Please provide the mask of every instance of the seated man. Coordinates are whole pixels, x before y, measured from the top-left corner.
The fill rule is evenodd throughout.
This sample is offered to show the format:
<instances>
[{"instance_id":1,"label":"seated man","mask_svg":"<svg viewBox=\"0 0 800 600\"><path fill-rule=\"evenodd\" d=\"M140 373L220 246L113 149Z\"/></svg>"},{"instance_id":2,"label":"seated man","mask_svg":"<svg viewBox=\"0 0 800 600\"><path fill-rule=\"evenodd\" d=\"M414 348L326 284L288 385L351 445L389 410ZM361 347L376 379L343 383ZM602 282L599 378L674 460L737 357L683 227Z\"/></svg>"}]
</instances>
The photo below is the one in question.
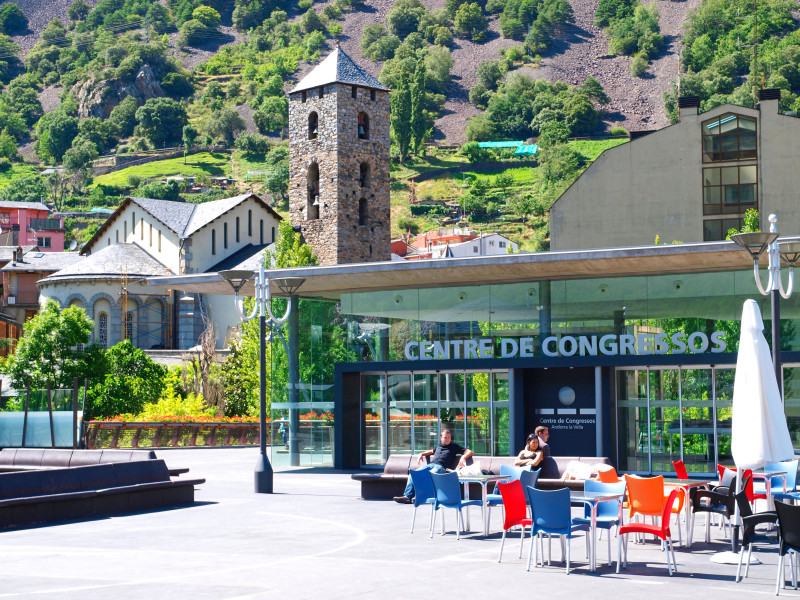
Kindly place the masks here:
<instances>
[{"instance_id":1,"label":"seated man","mask_svg":"<svg viewBox=\"0 0 800 600\"><path fill-rule=\"evenodd\" d=\"M417 470L427 469L434 473L444 473L446 469L452 468L458 454L463 455L457 465L461 467L466 464L466 460L473 455L472 451L465 448L456 443L452 442L452 432L448 429L443 429L440 436L440 441L434 450L427 450L420 453L417 462L418 465L422 463L424 457L433 455L430 463L418 468ZM414 487L410 475L403 495L394 497L394 502L409 504L413 502L414 492Z\"/></svg>"}]
</instances>

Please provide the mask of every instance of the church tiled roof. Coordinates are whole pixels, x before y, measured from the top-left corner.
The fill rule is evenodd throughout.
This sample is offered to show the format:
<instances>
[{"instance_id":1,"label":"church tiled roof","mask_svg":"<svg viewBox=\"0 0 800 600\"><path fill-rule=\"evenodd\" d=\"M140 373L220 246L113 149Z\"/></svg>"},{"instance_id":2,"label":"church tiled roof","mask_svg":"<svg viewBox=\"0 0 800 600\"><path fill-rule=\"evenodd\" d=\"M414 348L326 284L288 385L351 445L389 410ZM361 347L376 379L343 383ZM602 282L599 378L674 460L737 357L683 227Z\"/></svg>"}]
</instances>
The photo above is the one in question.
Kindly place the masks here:
<instances>
[{"instance_id":1,"label":"church tiled roof","mask_svg":"<svg viewBox=\"0 0 800 600\"><path fill-rule=\"evenodd\" d=\"M309 73L291 90L290 94L322 86L331 83L341 83L387 91L390 90L351 59L342 49L338 47Z\"/></svg>"},{"instance_id":2,"label":"church tiled roof","mask_svg":"<svg viewBox=\"0 0 800 600\"><path fill-rule=\"evenodd\" d=\"M129 277L138 278L171 274L170 270L135 243L116 243L98 250L71 265L56 272L40 281L42 283L50 283L63 280L88 279L95 280L104 276L114 278L121 277L123 273Z\"/></svg>"}]
</instances>

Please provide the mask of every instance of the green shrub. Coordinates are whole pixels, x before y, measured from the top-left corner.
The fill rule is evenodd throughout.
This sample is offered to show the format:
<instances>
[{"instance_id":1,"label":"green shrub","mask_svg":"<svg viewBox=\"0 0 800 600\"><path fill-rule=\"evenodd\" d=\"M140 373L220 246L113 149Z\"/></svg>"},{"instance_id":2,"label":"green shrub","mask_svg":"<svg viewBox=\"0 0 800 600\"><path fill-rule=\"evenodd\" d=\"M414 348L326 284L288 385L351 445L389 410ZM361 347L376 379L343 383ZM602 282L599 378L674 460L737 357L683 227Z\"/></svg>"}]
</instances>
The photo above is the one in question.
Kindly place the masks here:
<instances>
[{"instance_id":1,"label":"green shrub","mask_svg":"<svg viewBox=\"0 0 800 600\"><path fill-rule=\"evenodd\" d=\"M435 204L412 204L410 207L410 211L413 216L445 216L449 214L447 207Z\"/></svg>"},{"instance_id":2,"label":"green shrub","mask_svg":"<svg viewBox=\"0 0 800 600\"><path fill-rule=\"evenodd\" d=\"M480 147L478 142L469 142L461 146L460 153L465 156L466 156L470 163L474 163L488 160L490 156L488 150Z\"/></svg>"},{"instance_id":3,"label":"green shrub","mask_svg":"<svg viewBox=\"0 0 800 600\"><path fill-rule=\"evenodd\" d=\"M5 157L0 157L0 172L5 172L9 171L12 167L12 164L10 159Z\"/></svg>"},{"instance_id":4,"label":"green shrub","mask_svg":"<svg viewBox=\"0 0 800 600\"><path fill-rule=\"evenodd\" d=\"M299 11L304 12L308 10L313 4L313 0L299 0L298 5L298 7Z\"/></svg>"},{"instance_id":5,"label":"green shrub","mask_svg":"<svg viewBox=\"0 0 800 600\"><path fill-rule=\"evenodd\" d=\"M641 77L647 70L648 66L648 62L646 58L639 54L636 54L631 61L630 70L631 74L636 77Z\"/></svg>"},{"instance_id":6,"label":"green shrub","mask_svg":"<svg viewBox=\"0 0 800 600\"><path fill-rule=\"evenodd\" d=\"M618 126L614 126L609 131L610 135L617 137L629 137L629 133L624 127Z\"/></svg>"},{"instance_id":7,"label":"green shrub","mask_svg":"<svg viewBox=\"0 0 800 600\"><path fill-rule=\"evenodd\" d=\"M405 232L409 231L413 234L418 233L419 229L419 223L412 218L408 217L400 217L397 222L398 227L401 231Z\"/></svg>"}]
</instances>

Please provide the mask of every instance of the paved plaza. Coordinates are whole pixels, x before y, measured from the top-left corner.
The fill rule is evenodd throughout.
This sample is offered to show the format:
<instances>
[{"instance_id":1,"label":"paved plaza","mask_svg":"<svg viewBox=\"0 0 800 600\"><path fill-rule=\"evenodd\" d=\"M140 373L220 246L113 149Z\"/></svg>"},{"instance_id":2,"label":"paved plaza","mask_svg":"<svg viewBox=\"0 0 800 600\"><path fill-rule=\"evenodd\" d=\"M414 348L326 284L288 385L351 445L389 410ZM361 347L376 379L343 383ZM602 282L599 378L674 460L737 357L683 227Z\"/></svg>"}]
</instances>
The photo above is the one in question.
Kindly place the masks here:
<instances>
[{"instance_id":1,"label":"paved plaza","mask_svg":"<svg viewBox=\"0 0 800 600\"><path fill-rule=\"evenodd\" d=\"M479 509L473 509L472 532L457 542L453 529L456 518L447 510L448 535L428 539L428 508L420 507L415 534L409 535L412 507L388 501L359 500L359 485L346 474L323 469L279 469L275 475L275 495L257 495L252 492L257 449L249 448L157 450L170 467L191 467L190 477L204 477L208 481L196 491L197 502L193 507L66 523L2 533L0 598L119 599L238 599L263 598L301 599L473 597L478 598L578 597L597 598L657 598L774 595L777 551L757 552L765 564L751 567L749 579L737 585L733 581L735 566L714 564L708 559L715 552L725 549L719 529L712 530L712 544L695 543L690 554L677 547L678 574L668 578L664 556L654 542L629 546L629 568L618 576L606 562L606 540L599 543L598 573L589 573L582 539L573 540L573 573L566 577L562 562L525 572L524 560L517 559L518 533L508 540L502 563L498 564L500 509L494 511L491 536L484 540L479 533ZM786 588L781 595L798 597L800 592ZM553 542L553 559L560 558L557 542ZM698 523L695 537L703 538L703 529Z\"/></svg>"}]
</instances>

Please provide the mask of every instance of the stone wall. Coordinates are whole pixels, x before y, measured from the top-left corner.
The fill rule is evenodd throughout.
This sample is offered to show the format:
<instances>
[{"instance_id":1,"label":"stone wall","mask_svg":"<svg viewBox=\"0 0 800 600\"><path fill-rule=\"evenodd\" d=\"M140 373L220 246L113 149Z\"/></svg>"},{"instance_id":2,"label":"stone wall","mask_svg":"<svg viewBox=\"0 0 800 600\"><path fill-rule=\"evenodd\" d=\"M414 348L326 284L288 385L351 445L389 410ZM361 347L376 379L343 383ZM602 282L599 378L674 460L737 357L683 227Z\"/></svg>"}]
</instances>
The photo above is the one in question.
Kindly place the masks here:
<instances>
[{"instance_id":1,"label":"stone wall","mask_svg":"<svg viewBox=\"0 0 800 600\"><path fill-rule=\"evenodd\" d=\"M306 91L304 103L302 93L291 94L289 105L290 158L290 218L295 225L300 225L305 241L310 244L322 264L334 264L386 260L390 258L389 172L389 98L387 92L377 91L373 101L369 89L357 88L357 98L352 98L352 85L328 84L320 98L320 88ZM309 218L308 170L314 162L319 167L319 218ZM361 110L369 116L369 140L358 139L358 114ZM363 161L370 164L370 182L368 188L360 188L360 165ZM316 111L318 118L317 139L309 140L309 115ZM365 225L359 225L359 201L366 198L367 215Z\"/></svg>"}]
</instances>

